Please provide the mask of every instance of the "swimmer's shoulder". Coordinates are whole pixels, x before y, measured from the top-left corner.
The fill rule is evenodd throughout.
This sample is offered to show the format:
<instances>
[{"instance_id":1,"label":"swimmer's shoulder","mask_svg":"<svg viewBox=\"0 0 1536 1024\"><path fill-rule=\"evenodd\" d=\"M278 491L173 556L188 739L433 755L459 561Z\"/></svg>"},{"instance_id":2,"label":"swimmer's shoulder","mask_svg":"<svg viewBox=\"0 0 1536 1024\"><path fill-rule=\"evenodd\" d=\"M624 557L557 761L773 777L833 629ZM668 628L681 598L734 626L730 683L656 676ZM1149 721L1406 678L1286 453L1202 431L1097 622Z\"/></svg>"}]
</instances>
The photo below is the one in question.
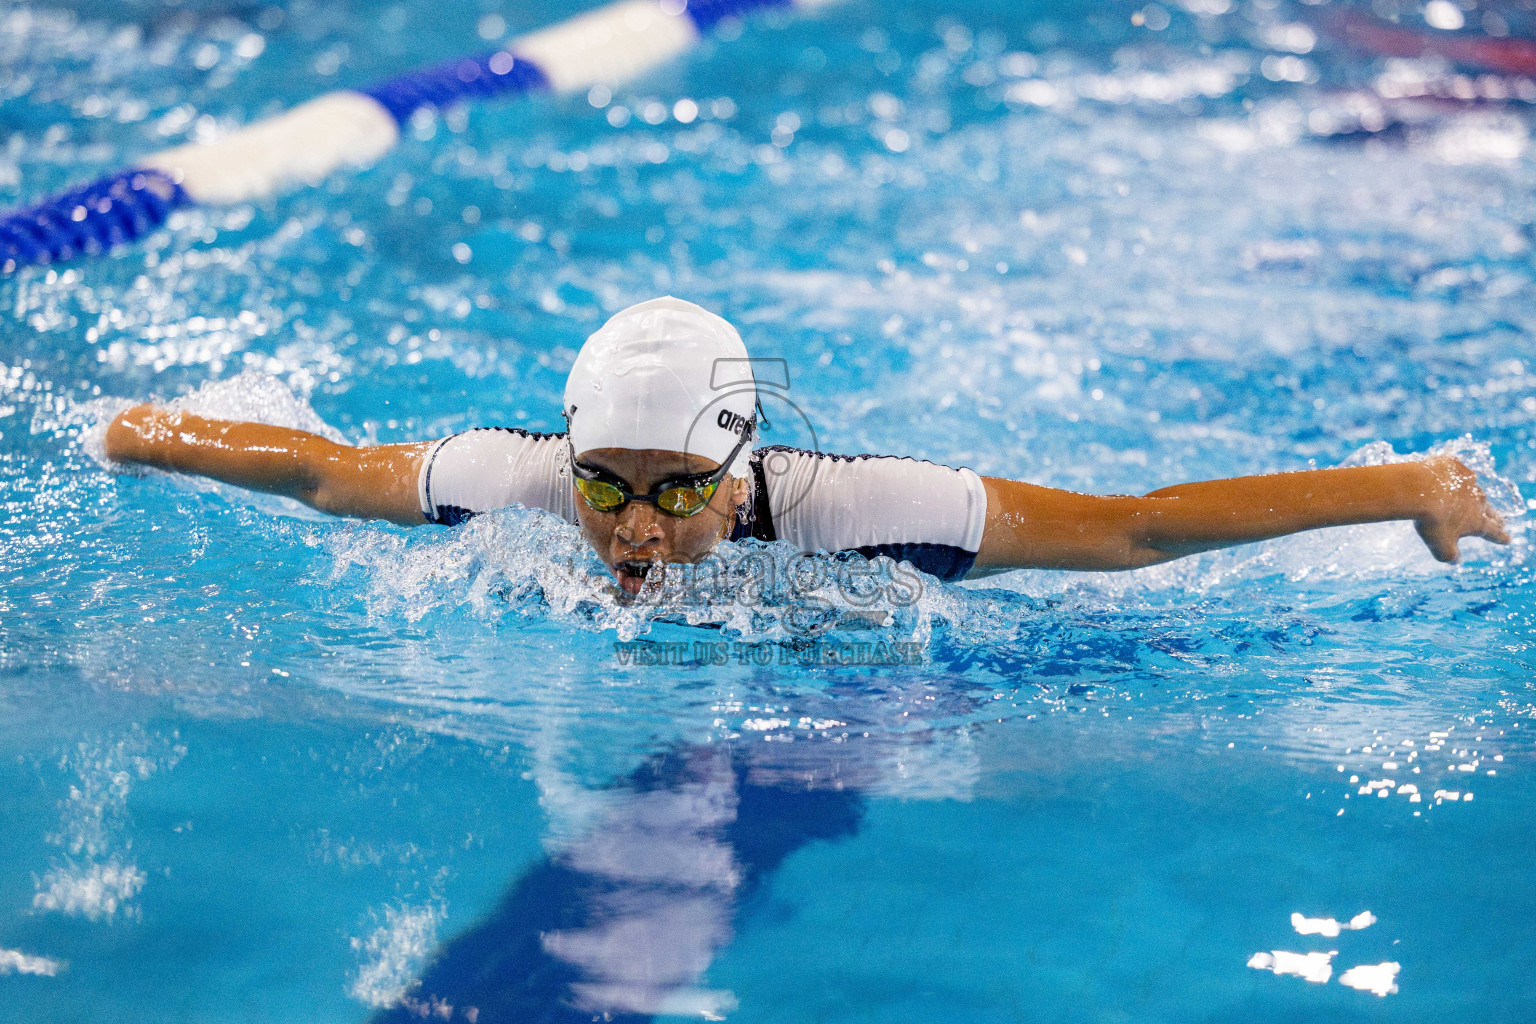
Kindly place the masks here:
<instances>
[{"instance_id":1,"label":"swimmer's shoulder","mask_svg":"<svg viewBox=\"0 0 1536 1024\"><path fill-rule=\"evenodd\" d=\"M422 459L418 491L422 512L428 521L453 525L481 512L517 505L546 510L574 522L575 512L571 493L565 432L536 431L521 427L491 426L468 429L435 442Z\"/></svg>"}]
</instances>

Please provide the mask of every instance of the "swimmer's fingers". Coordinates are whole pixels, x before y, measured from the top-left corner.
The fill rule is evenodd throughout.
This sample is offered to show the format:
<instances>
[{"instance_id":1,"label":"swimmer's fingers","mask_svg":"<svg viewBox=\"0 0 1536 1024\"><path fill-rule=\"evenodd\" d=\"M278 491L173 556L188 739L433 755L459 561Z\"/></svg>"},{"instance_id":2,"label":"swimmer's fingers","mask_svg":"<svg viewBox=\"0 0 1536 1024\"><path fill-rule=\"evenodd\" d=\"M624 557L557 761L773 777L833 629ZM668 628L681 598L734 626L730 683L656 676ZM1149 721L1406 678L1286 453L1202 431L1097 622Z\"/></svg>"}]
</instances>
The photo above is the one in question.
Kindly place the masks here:
<instances>
[{"instance_id":1,"label":"swimmer's fingers","mask_svg":"<svg viewBox=\"0 0 1536 1024\"><path fill-rule=\"evenodd\" d=\"M1461 535L1458 531L1446 528L1443 524L1419 520L1415 525L1419 535L1435 558L1439 561L1447 563L1455 563L1459 561L1458 541Z\"/></svg>"},{"instance_id":2,"label":"swimmer's fingers","mask_svg":"<svg viewBox=\"0 0 1536 1024\"><path fill-rule=\"evenodd\" d=\"M1491 506L1483 489L1473 480L1470 484L1472 510L1469 523L1460 531L1463 536L1474 536L1497 544L1506 545L1510 543L1511 539L1502 516Z\"/></svg>"},{"instance_id":3,"label":"swimmer's fingers","mask_svg":"<svg viewBox=\"0 0 1536 1024\"><path fill-rule=\"evenodd\" d=\"M1482 523L1474 535L1498 544L1505 545L1511 543L1511 538L1501 515L1490 507L1485 499L1483 510L1484 514Z\"/></svg>"}]
</instances>

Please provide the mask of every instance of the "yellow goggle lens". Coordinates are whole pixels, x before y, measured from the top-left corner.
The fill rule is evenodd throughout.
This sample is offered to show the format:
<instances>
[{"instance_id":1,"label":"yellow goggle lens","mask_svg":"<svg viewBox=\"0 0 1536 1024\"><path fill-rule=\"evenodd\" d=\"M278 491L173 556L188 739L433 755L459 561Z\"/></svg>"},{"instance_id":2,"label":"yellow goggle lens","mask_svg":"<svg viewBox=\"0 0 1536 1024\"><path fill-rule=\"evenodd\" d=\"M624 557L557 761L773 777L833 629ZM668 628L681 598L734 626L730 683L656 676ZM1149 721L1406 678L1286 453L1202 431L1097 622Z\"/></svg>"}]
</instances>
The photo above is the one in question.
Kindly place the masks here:
<instances>
[{"instance_id":1,"label":"yellow goggle lens","mask_svg":"<svg viewBox=\"0 0 1536 1024\"><path fill-rule=\"evenodd\" d=\"M669 513L680 516L693 516L705 507L713 494L717 485L711 484L703 488L670 488L662 492L658 499L659 506Z\"/></svg>"},{"instance_id":2,"label":"yellow goggle lens","mask_svg":"<svg viewBox=\"0 0 1536 1024\"><path fill-rule=\"evenodd\" d=\"M620 508L625 502L623 494L615 485L601 481L588 480L578 478L575 484L587 502L594 508L600 511L610 511Z\"/></svg>"}]
</instances>

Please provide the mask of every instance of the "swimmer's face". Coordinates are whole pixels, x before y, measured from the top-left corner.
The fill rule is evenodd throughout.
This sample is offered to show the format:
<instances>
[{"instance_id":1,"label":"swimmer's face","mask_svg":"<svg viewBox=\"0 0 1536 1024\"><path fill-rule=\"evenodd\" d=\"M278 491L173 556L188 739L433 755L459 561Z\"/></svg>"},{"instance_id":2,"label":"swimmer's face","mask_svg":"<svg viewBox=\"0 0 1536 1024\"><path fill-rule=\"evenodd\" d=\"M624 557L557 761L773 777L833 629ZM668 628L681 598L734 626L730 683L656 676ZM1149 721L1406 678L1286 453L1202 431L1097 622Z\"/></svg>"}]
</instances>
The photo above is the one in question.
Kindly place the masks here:
<instances>
[{"instance_id":1,"label":"swimmer's face","mask_svg":"<svg viewBox=\"0 0 1536 1024\"><path fill-rule=\"evenodd\" d=\"M660 563L692 563L703 559L729 532L736 508L748 499L747 481L728 476L723 479L704 510L687 519L661 512L650 502L631 501L616 512L602 512L592 508L578 492L575 496L576 513L584 536L627 594L638 594L651 567ZM670 482L718 470L720 464L699 456L659 450L593 449L578 455L580 464L613 477L630 493L648 494L663 482Z\"/></svg>"}]
</instances>

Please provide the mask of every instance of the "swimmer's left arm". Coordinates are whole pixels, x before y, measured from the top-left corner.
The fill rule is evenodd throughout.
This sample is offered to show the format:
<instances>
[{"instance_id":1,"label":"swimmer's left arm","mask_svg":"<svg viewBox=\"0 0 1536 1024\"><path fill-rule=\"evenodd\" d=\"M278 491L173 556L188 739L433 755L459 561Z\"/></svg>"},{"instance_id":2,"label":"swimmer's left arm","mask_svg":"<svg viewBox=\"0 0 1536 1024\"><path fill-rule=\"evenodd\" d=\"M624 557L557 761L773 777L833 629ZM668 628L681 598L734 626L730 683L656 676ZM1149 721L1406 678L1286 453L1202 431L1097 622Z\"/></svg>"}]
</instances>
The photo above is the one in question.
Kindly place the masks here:
<instances>
[{"instance_id":1,"label":"swimmer's left arm","mask_svg":"<svg viewBox=\"0 0 1536 1024\"><path fill-rule=\"evenodd\" d=\"M1139 568L1191 554L1325 527L1410 519L1436 559L1450 563L1459 559L1458 540L1470 536L1508 544L1503 521L1489 504L1472 471L1454 457L1442 456L1418 461L1379 466L1326 469L1180 484L1139 497L1086 495L993 477L984 478L988 502L987 522L972 576L1018 568L1117 570Z\"/></svg>"}]
</instances>

